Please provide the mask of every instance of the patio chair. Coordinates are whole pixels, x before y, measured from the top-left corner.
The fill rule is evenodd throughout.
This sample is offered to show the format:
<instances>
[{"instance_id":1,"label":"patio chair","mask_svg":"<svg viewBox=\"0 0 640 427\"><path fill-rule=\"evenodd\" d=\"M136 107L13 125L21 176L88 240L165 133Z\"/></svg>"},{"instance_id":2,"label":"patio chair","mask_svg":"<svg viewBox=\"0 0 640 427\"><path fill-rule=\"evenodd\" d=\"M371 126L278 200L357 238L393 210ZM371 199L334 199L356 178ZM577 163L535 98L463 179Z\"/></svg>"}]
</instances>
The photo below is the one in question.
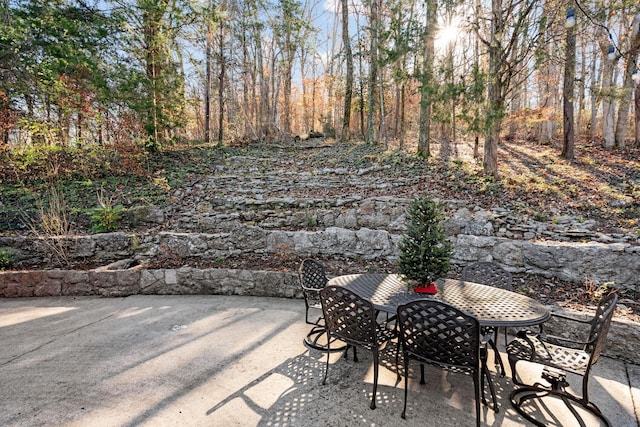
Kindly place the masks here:
<instances>
[{"instance_id":1,"label":"patio chair","mask_svg":"<svg viewBox=\"0 0 640 427\"><path fill-rule=\"evenodd\" d=\"M533 334L520 331L516 338L506 346L514 384L520 386L511 393L512 404L523 416L536 425L541 426L545 425L521 409L521 405L528 400L550 395L562 399L576 416L577 412L571 408L569 400L587 409L609 425L609 423L595 404L589 400L589 379L592 367L597 361L603 349L618 298L617 294L613 293L600 300L594 316L589 321L555 313L551 316L567 321L590 325L587 341L582 341L545 334L544 329L539 333ZM516 370L517 363L522 360L545 365L542 377L549 385L538 383L529 386L519 380ZM567 382L566 377L567 372L582 376L582 396L577 396L566 391Z\"/></svg>"},{"instance_id":2,"label":"patio chair","mask_svg":"<svg viewBox=\"0 0 640 427\"><path fill-rule=\"evenodd\" d=\"M487 262L478 262L465 266L462 271L461 280L474 282L512 291L512 274L494 262ZM500 367L500 372L503 377L505 374L504 364L498 350L498 328L483 327L482 330L483 335L489 332L493 332L493 339L488 341L488 343L494 351L495 356L495 360ZM504 335L504 339L505 345L508 341L507 334L507 329L503 327Z\"/></svg>"},{"instance_id":3,"label":"patio chair","mask_svg":"<svg viewBox=\"0 0 640 427\"><path fill-rule=\"evenodd\" d=\"M305 321L309 324L317 325L318 321L313 322L309 321L309 310L312 309L322 310L319 297L319 291L326 286L328 279L326 275L324 266L320 263L312 259L306 259L301 262L298 273L300 284L303 292L305 303Z\"/></svg>"},{"instance_id":4,"label":"patio chair","mask_svg":"<svg viewBox=\"0 0 640 427\"><path fill-rule=\"evenodd\" d=\"M420 383L424 385L424 364L428 363L450 371L468 374L472 376L475 394L476 412L476 424L480 425L480 393L482 389L482 402L486 404L484 393L484 380L486 376L492 397L494 411L498 412L495 393L486 365L486 348L482 345L479 322L475 317L468 315L452 306L440 301L426 299L411 302L398 307L397 315L404 358L405 394L402 418L406 418L409 364L410 358L421 363L421 378Z\"/></svg>"},{"instance_id":5,"label":"patio chair","mask_svg":"<svg viewBox=\"0 0 640 427\"><path fill-rule=\"evenodd\" d=\"M310 259L304 259L299 268L299 281L303 292L305 304L305 322L314 326L306 335L304 342L308 347L317 350L324 351L328 348L325 339L327 337L324 319L321 315L314 321L309 321L309 313L310 309L322 310L319 294L320 290L325 287L328 281L324 267L320 262ZM337 345L332 348L332 352L338 352L346 349L346 345ZM334 343L336 338L331 338Z\"/></svg>"},{"instance_id":6,"label":"patio chair","mask_svg":"<svg viewBox=\"0 0 640 427\"><path fill-rule=\"evenodd\" d=\"M325 374L322 383L326 384L329 366L329 354L331 350L331 337L347 343L346 355L349 348L353 348L354 359L357 363L357 356L356 347L363 347L373 352L374 381L372 398L370 408L375 410L379 365L379 348L397 335L395 331L388 329L383 325L379 325L376 320L377 314L372 303L360 297L350 290L337 286L328 286L320 291L320 298L326 326L327 338L327 360ZM398 361L398 350L396 350L396 366Z\"/></svg>"}]
</instances>

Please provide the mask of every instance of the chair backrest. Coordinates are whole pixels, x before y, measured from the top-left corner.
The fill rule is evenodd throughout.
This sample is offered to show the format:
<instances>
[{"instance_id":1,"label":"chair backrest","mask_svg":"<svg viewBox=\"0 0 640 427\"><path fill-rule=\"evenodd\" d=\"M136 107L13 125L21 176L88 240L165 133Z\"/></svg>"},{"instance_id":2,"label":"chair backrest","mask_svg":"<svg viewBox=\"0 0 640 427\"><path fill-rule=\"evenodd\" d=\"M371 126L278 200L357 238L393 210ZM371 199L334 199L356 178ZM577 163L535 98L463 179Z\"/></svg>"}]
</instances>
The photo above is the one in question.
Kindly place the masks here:
<instances>
[{"instance_id":1,"label":"chair backrest","mask_svg":"<svg viewBox=\"0 0 640 427\"><path fill-rule=\"evenodd\" d=\"M413 301L398 307L397 314L398 322L403 348L411 356L416 359L447 368L477 369L479 365L480 339L480 327L477 319L441 301L425 299Z\"/></svg>"},{"instance_id":2,"label":"chair backrest","mask_svg":"<svg viewBox=\"0 0 640 427\"><path fill-rule=\"evenodd\" d=\"M304 259L299 268L299 275L300 283L303 288L321 289L325 287L328 281L324 267L321 263L311 259Z\"/></svg>"},{"instance_id":3,"label":"chair backrest","mask_svg":"<svg viewBox=\"0 0 640 427\"><path fill-rule=\"evenodd\" d=\"M376 317L375 310L371 302L365 300L349 290L338 286L328 286L320 290L320 298L324 316L326 327L330 334L344 341L349 344L362 346L370 349L376 342Z\"/></svg>"},{"instance_id":4,"label":"chair backrest","mask_svg":"<svg viewBox=\"0 0 640 427\"><path fill-rule=\"evenodd\" d=\"M592 322L589 338L589 344L587 346L586 351L591 354L591 364L595 363L598 359L604 347L607 335L612 319L618 297L617 293L613 293L602 298L599 303Z\"/></svg>"},{"instance_id":5,"label":"chair backrest","mask_svg":"<svg viewBox=\"0 0 640 427\"><path fill-rule=\"evenodd\" d=\"M495 262L477 262L464 267L461 276L462 280L475 282L507 290L513 290L512 285L512 274Z\"/></svg>"}]
</instances>

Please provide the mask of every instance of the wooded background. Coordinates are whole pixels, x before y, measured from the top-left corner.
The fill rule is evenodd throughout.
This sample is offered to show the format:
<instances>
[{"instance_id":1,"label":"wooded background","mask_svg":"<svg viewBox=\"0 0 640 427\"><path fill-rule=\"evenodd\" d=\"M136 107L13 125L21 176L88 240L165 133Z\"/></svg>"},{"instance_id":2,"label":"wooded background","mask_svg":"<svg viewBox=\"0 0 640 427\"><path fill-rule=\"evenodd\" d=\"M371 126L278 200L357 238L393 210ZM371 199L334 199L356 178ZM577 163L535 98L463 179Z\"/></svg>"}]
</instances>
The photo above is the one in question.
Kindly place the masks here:
<instances>
[{"instance_id":1,"label":"wooded background","mask_svg":"<svg viewBox=\"0 0 640 427\"><path fill-rule=\"evenodd\" d=\"M325 0L99 0L0 0L0 145L13 150L37 144L82 147L98 145L124 150L133 146L152 152L177 142L200 141L223 144L280 139L314 130L344 140L359 138L377 144L412 147L428 158L432 142L472 141L488 175L497 176L497 145L500 138L527 138L547 144L565 134L563 156L571 159L574 134L567 135L568 122L576 137L602 141L606 148L613 149L640 142L640 92L635 76L640 45L640 5L637 0L466 0ZM575 28L565 28L568 10L577 18Z\"/></svg>"}]
</instances>

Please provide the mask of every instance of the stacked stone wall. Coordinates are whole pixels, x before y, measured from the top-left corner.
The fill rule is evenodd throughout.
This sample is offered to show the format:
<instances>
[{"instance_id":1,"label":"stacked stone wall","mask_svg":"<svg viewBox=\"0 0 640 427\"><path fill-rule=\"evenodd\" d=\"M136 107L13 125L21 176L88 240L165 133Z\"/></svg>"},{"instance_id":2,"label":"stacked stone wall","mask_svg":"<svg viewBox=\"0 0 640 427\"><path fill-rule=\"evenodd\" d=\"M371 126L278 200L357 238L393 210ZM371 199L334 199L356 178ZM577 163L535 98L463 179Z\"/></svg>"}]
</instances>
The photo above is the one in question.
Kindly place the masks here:
<instances>
[{"instance_id":1,"label":"stacked stone wall","mask_svg":"<svg viewBox=\"0 0 640 427\"><path fill-rule=\"evenodd\" d=\"M235 255L281 255L294 254L305 257L338 255L347 258L397 260L400 235L384 230L363 228L356 230L334 227L316 231L265 230L259 227L244 227L232 232L208 233L183 233L167 232L136 234L112 233L62 238L58 245L66 248L69 260L86 260L106 264L130 258L140 265L150 264L157 259L175 258L212 261ZM579 283L589 279L599 285L605 283L640 291L640 247L626 243L572 242L517 240L498 237L460 234L449 237L454 244L453 263L462 266L479 260L494 260L515 273L531 273ZM0 247L11 247L16 253L22 267L39 266L51 261L52 251L43 239L33 239L22 237L0 237Z\"/></svg>"},{"instance_id":2,"label":"stacked stone wall","mask_svg":"<svg viewBox=\"0 0 640 427\"><path fill-rule=\"evenodd\" d=\"M82 271L72 270L45 270L0 272L0 296L7 297L101 296L106 297L124 297L137 294L169 295L245 295L287 298L303 298L296 273L225 269L196 269L190 268L145 270L136 268L124 270L109 270L99 269ZM608 335L608 341L605 351L605 355L635 362L640 351L640 325L621 318L615 318ZM570 329L564 324L560 325L549 323L547 332L565 335L580 334L585 332L575 329ZM574 314L580 314L586 318L592 314L569 312L554 306L549 308L556 312Z\"/></svg>"}]
</instances>

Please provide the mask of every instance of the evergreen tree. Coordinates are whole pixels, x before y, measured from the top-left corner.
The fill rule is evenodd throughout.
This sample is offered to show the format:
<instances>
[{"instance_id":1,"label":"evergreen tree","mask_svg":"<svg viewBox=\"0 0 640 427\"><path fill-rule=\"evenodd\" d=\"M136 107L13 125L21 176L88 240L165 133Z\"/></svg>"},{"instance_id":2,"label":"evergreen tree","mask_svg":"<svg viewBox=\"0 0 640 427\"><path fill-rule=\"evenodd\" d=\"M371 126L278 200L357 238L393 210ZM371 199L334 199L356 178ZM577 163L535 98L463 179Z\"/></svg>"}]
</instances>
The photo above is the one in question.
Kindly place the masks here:
<instances>
[{"instance_id":1,"label":"evergreen tree","mask_svg":"<svg viewBox=\"0 0 640 427\"><path fill-rule=\"evenodd\" d=\"M399 264L400 273L409 279L417 281L421 284L428 284L447 273L450 268L450 261L453 251L453 245L447 238L443 228L444 209L442 204L435 201L426 194L413 200L407 210L407 228L399 244L400 253Z\"/></svg>"}]
</instances>

